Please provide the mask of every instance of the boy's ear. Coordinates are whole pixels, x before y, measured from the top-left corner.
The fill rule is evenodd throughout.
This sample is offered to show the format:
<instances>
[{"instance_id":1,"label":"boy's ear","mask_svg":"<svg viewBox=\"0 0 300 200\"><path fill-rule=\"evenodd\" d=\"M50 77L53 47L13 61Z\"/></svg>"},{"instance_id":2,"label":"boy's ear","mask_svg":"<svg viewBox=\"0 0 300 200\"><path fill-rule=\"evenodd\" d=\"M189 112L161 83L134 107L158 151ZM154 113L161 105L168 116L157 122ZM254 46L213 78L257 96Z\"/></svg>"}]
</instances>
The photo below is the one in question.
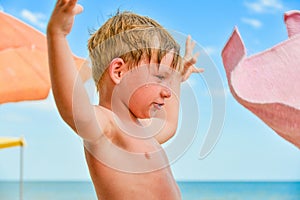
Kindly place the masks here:
<instances>
[{"instance_id":1,"label":"boy's ear","mask_svg":"<svg viewBox=\"0 0 300 200\"><path fill-rule=\"evenodd\" d=\"M119 84L123 76L127 70L127 68L123 59L121 58L115 58L110 62L109 67L109 74L112 80L115 84Z\"/></svg>"}]
</instances>

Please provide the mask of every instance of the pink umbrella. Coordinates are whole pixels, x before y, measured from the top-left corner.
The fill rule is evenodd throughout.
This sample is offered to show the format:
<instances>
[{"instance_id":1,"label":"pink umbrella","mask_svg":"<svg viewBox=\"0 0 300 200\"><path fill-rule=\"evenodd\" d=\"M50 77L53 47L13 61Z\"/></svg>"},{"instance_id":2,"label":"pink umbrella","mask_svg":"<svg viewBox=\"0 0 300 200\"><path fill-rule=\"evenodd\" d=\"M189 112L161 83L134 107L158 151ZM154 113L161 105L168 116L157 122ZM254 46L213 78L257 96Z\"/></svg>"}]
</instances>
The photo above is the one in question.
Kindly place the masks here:
<instances>
[{"instance_id":1,"label":"pink umbrella","mask_svg":"<svg viewBox=\"0 0 300 200\"><path fill-rule=\"evenodd\" d=\"M252 112L262 120L278 134L285 139L300 148L300 11L293 11L285 12L284 19L287 27L289 38L275 46L265 51L249 57L246 56L246 50L237 28L235 28L233 33L222 51L223 62L231 92L237 101Z\"/></svg>"}]
</instances>

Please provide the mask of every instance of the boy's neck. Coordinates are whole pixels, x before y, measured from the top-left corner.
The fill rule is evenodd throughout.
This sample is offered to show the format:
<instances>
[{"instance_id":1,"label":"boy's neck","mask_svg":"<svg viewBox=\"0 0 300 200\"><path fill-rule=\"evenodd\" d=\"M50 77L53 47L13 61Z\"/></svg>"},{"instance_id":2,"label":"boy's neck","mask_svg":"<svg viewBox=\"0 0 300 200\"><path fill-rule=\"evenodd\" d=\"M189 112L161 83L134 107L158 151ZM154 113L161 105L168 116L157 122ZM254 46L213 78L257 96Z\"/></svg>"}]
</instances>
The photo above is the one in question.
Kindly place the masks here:
<instances>
[{"instance_id":1,"label":"boy's neck","mask_svg":"<svg viewBox=\"0 0 300 200\"><path fill-rule=\"evenodd\" d=\"M112 98L102 99L100 97L99 102L99 106L101 106L113 112L120 120L124 122L135 123L136 125L143 126L144 123L141 123L138 118L137 118L132 114L128 108L123 102L119 101L118 103L114 103L114 107L112 109L112 102L110 99ZM143 121L148 121L146 120L145 120ZM108 96L107 94L106 97Z\"/></svg>"}]
</instances>

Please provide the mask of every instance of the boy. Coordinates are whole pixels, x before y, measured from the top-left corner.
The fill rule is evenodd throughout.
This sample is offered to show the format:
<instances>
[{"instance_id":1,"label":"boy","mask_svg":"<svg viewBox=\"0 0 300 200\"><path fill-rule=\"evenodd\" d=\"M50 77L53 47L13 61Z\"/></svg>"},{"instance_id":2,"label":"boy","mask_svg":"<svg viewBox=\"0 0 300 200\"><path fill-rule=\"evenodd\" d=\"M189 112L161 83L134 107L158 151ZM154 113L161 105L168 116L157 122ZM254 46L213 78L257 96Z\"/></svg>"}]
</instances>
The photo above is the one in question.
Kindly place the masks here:
<instances>
[{"instance_id":1,"label":"boy","mask_svg":"<svg viewBox=\"0 0 300 200\"><path fill-rule=\"evenodd\" d=\"M192 55L194 45L189 36L186 43L186 52L182 62L179 56L179 47L172 37L154 20L131 13L126 12L117 14L110 19L96 32L91 36L88 46L92 63L93 77L100 95L99 105L95 106L91 105L81 80L78 75L66 38L71 30L75 15L79 14L84 9L74 0L58 0L49 22L47 31L49 62L52 86L57 107L63 120L84 140L86 159L98 199L106 200L163 199L175 200L181 198L180 192L171 172L166 156L160 144L165 142L175 134L178 120L178 102L180 82L185 80L193 73L203 72L203 69L197 69L193 66L196 62L198 54Z\"/></svg>"}]
</instances>

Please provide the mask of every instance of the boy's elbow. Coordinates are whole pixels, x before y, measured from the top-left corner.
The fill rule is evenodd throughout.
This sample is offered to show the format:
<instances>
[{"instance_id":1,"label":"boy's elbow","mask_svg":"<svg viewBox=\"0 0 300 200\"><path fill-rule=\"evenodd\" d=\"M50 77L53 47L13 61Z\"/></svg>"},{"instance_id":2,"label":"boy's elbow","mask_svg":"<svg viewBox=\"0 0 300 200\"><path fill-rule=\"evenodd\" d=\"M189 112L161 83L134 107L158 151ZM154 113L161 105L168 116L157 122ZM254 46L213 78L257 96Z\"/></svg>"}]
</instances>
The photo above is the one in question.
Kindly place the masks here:
<instances>
[{"instance_id":1,"label":"boy's elbow","mask_svg":"<svg viewBox=\"0 0 300 200\"><path fill-rule=\"evenodd\" d=\"M75 122L73 116L73 114L70 114L63 111L59 110L59 113L64 122L67 124L76 132L76 127Z\"/></svg>"},{"instance_id":2,"label":"boy's elbow","mask_svg":"<svg viewBox=\"0 0 300 200\"><path fill-rule=\"evenodd\" d=\"M69 126L76 132L77 132L76 127L76 121L78 120L75 120L74 114L71 110L70 112L70 108L66 107L58 106L58 111L63 121Z\"/></svg>"}]
</instances>

